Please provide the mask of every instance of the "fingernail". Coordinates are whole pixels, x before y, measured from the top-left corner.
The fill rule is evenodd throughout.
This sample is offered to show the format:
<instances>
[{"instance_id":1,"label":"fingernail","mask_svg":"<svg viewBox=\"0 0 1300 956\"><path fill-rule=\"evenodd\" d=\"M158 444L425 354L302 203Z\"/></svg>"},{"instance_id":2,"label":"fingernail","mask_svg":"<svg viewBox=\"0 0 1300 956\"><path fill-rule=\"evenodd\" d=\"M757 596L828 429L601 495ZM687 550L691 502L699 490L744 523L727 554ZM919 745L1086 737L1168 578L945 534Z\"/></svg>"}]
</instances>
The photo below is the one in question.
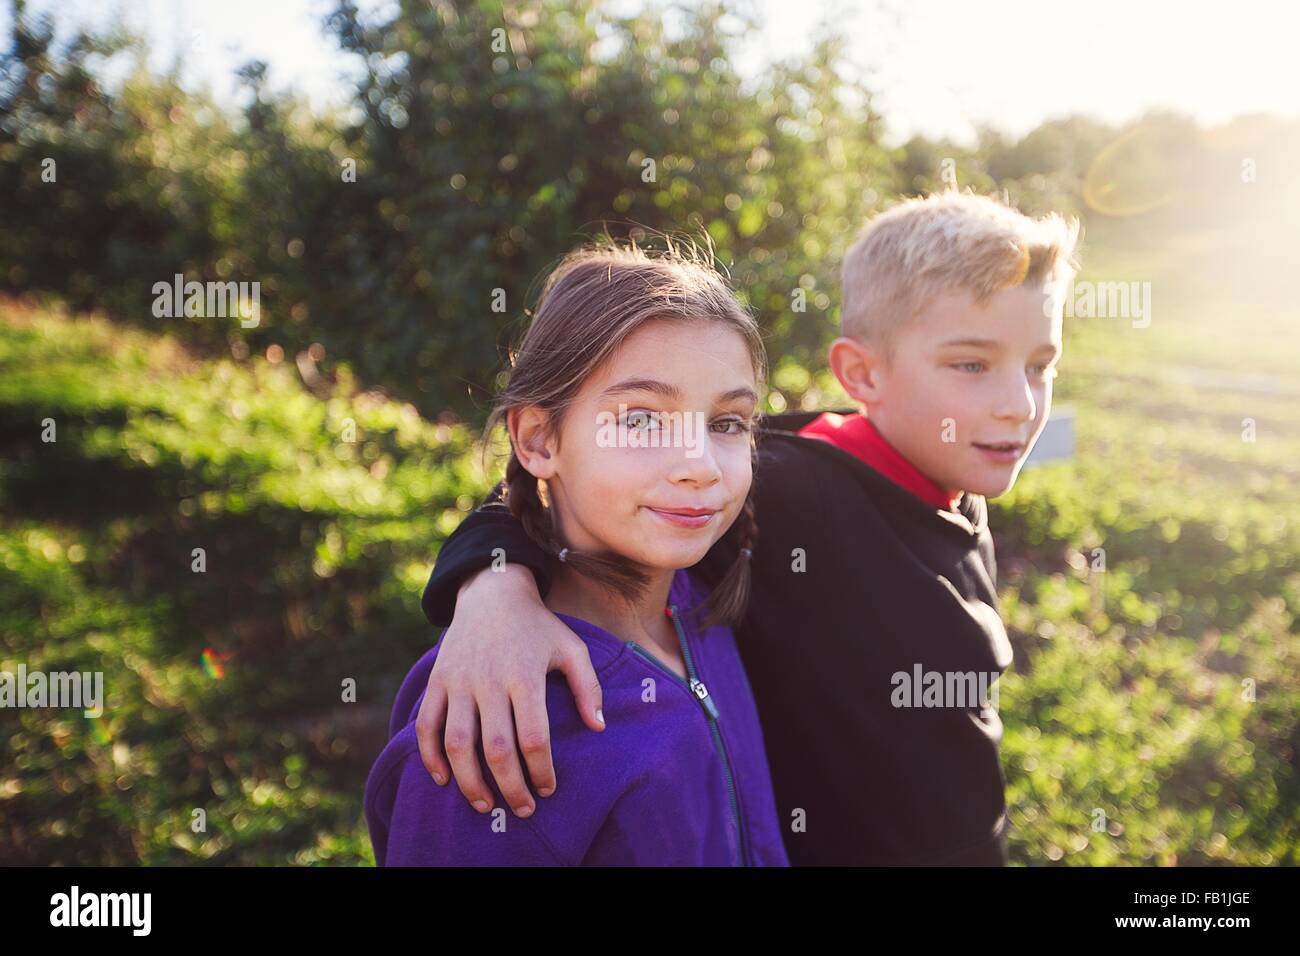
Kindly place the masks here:
<instances>
[{"instance_id":1,"label":"fingernail","mask_svg":"<svg viewBox=\"0 0 1300 956\"><path fill-rule=\"evenodd\" d=\"M534 810L528 806L515 807L515 812L516 816L521 818L530 816Z\"/></svg>"},{"instance_id":2,"label":"fingernail","mask_svg":"<svg viewBox=\"0 0 1300 956\"><path fill-rule=\"evenodd\" d=\"M488 807L487 801L483 800L478 800L473 803L474 808L481 813L487 811Z\"/></svg>"},{"instance_id":3,"label":"fingernail","mask_svg":"<svg viewBox=\"0 0 1300 956\"><path fill-rule=\"evenodd\" d=\"M538 792L540 796L544 797L548 797L554 792L554 788L541 788Z\"/></svg>"},{"instance_id":4,"label":"fingernail","mask_svg":"<svg viewBox=\"0 0 1300 956\"><path fill-rule=\"evenodd\" d=\"M596 717L598 722L603 726L605 722L603 715L603 709L598 709L596 712Z\"/></svg>"},{"instance_id":5,"label":"fingernail","mask_svg":"<svg viewBox=\"0 0 1300 956\"><path fill-rule=\"evenodd\" d=\"M441 774L435 773L432 776L436 783L440 786L445 785L445 779Z\"/></svg>"}]
</instances>

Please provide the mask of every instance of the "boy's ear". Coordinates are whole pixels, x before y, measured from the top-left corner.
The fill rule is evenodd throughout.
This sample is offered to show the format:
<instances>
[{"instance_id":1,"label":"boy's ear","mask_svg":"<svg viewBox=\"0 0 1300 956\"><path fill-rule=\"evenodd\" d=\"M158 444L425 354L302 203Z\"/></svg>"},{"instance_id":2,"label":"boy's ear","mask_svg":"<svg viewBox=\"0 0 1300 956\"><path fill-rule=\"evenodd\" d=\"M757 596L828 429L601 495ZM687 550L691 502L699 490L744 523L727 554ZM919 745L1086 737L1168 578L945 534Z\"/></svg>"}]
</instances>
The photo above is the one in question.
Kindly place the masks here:
<instances>
[{"instance_id":1,"label":"boy's ear","mask_svg":"<svg viewBox=\"0 0 1300 956\"><path fill-rule=\"evenodd\" d=\"M552 440L549 413L536 406L511 409L507 414L507 426L514 453L523 467L538 479L548 480L555 475L555 448Z\"/></svg>"},{"instance_id":2,"label":"boy's ear","mask_svg":"<svg viewBox=\"0 0 1300 956\"><path fill-rule=\"evenodd\" d=\"M832 371L846 392L859 403L870 406L880 402L883 364L879 351L852 338L839 337L831 345L829 351L829 363Z\"/></svg>"}]
</instances>

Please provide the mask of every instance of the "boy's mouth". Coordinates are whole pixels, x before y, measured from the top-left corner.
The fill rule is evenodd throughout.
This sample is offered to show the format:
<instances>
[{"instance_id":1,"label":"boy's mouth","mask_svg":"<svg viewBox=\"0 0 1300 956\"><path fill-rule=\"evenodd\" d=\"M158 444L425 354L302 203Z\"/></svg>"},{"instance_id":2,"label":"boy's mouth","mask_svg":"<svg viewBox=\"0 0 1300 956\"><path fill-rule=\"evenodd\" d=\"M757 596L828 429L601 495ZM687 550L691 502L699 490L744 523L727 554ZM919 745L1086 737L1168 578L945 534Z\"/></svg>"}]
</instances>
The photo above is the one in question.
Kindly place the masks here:
<instances>
[{"instance_id":1,"label":"boy's mouth","mask_svg":"<svg viewBox=\"0 0 1300 956\"><path fill-rule=\"evenodd\" d=\"M1019 459L1025 448L1025 444L1021 442L995 442L985 443L976 442L971 443L988 458L999 463L1013 463Z\"/></svg>"}]
</instances>

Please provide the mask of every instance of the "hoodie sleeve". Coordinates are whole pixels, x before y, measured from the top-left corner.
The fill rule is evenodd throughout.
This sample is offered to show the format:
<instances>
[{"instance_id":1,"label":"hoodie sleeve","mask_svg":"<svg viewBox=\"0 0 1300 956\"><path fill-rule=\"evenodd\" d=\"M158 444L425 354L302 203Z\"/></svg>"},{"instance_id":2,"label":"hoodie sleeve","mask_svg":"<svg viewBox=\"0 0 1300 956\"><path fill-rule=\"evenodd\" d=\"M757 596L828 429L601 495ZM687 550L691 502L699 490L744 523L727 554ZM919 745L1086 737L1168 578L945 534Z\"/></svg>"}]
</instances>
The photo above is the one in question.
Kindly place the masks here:
<instances>
[{"instance_id":1,"label":"hoodie sleeve","mask_svg":"<svg viewBox=\"0 0 1300 956\"><path fill-rule=\"evenodd\" d=\"M377 866L559 866L565 863L529 821L514 816L500 800L490 814L481 814L471 808L454 782L441 787L432 780L420 759L410 727L402 733L409 737L410 748L400 747L400 755L376 768L366 793L365 810Z\"/></svg>"}]
</instances>

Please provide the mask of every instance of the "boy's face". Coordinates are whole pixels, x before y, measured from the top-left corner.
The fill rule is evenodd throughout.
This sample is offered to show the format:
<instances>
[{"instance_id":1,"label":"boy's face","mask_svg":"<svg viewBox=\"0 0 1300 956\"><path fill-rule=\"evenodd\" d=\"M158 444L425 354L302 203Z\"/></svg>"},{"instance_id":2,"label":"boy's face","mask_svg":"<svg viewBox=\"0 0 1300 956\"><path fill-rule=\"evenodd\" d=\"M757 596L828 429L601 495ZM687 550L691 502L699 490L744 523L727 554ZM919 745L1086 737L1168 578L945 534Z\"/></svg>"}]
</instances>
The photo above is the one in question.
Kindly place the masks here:
<instances>
[{"instance_id":1,"label":"boy's face","mask_svg":"<svg viewBox=\"0 0 1300 956\"><path fill-rule=\"evenodd\" d=\"M1061 309L1049 306L1047 290L1019 287L999 291L980 305L967 291L941 295L896 333L892 356L879 361L868 414L882 435L917 468L942 487L994 497L1009 490L1048 417L1057 362L1063 349Z\"/></svg>"}]
</instances>

